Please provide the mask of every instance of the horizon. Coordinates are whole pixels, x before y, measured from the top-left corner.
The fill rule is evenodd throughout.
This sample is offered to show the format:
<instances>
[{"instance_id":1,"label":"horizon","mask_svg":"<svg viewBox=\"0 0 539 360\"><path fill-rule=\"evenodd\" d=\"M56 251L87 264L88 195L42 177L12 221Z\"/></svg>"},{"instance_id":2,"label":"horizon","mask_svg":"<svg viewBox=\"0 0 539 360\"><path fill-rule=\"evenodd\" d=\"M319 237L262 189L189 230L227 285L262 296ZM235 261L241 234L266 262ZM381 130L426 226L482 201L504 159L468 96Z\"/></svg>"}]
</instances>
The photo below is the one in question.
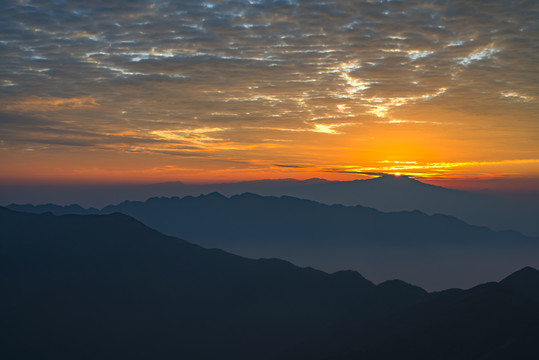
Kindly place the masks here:
<instances>
[{"instance_id":1,"label":"horizon","mask_svg":"<svg viewBox=\"0 0 539 360\"><path fill-rule=\"evenodd\" d=\"M155 197L183 197L217 192L230 196L247 192L265 196L280 196L284 195L321 202L336 202L330 196L324 200L322 188L318 188L318 196L314 193L294 193L294 188L301 184L342 184L342 185L358 183L357 194L351 193L349 199L339 199L338 203L349 205L360 205L378 208L379 202L371 198L367 199L363 196L360 183L364 182L368 183L382 178L395 179L381 186L387 191L398 197L397 188L401 191L419 191L417 201L427 194L421 191L428 191L428 187L405 190L401 187L404 183L398 179L409 179L428 186L432 185L439 188L458 191L462 194L476 194L494 199L509 201L514 205L529 207L536 212L539 199L539 191L535 179L519 180L518 186L508 186L512 182L492 180L468 180L464 181L442 180L437 181L418 179L407 175L382 174L361 179L333 180L319 177L305 178L282 178L250 179L239 181L188 182L179 180L158 182L141 182L119 183L102 182L86 183L4 183L0 191L0 205L25 204L39 205L52 204L63 206L75 204L87 208L100 208L125 201L143 201ZM402 209L414 210L411 203ZM386 207L385 211L396 211L390 209ZM380 202L384 196L380 193Z\"/></svg>"},{"instance_id":2,"label":"horizon","mask_svg":"<svg viewBox=\"0 0 539 360\"><path fill-rule=\"evenodd\" d=\"M24 182L0 181L0 185L9 188L55 188L59 187L76 188L106 187L110 186L114 187L123 186L129 187L179 183L191 186L196 186L239 183L246 182L297 181L301 181L318 180L330 182L343 182L372 180L384 177L407 178L431 185L462 191L490 191L496 193L532 194L539 193L539 180L534 178L519 178L507 179L503 178L481 179L474 178L466 179L456 179L452 178L444 179L426 179L409 175L397 173L382 173L376 175L364 176L360 178L355 177L349 178L339 178L311 176L293 177L254 178L238 179L220 179L194 180L188 181L181 179L169 179L161 181L105 181L83 182L61 181L30 181Z\"/></svg>"}]
</instances>

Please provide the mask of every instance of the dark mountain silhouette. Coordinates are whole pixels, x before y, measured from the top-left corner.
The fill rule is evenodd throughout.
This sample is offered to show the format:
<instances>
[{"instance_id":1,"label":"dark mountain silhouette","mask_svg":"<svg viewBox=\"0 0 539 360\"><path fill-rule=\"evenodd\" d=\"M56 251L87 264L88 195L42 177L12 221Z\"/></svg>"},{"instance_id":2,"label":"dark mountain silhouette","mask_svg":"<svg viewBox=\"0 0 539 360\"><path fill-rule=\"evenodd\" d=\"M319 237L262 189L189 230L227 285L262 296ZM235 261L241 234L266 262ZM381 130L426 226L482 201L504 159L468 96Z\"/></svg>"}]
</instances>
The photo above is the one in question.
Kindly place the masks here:
<instances>
[{"instance_id":1,"label":"dark mountain silhouette","mask_svg":"<svg viewBox=\"0 0 539 360\"><path fill-rule=\"evenodd\" d=\"M328 271L351 269L359 271L376 282L397 278L434 290L450 287L469 287L481 282L499 278L516 268L528 265L539 266L539 239L529 238L515 232L495 232L483 227L472 226L453 217L441 215L430 216L418 211L387 213L360 206L325 205L317 202L289 197L266 197L248 193L228 198L217 193L195 197L152 198L144 202L127 201L120 204L103 208L100 213L120 212L129 215L166 234L188 239L202 246L224 249L243 256L283 258L303 266L311 266ZM59 214L65 213L67 209L50 206L34 207L33 212L49 211ZM9 206L14 210L33 210L30 206ZM96 210L84 210L71 206L81 214Z\"/></svg>"},{"instance_id":2,"label":"dark mountain silhouette","mask_svg":"<svg viewBox=\"0 0 539 360\"><path fill-rule=\"evenodd\" d=\"M490 227L495 230L516 230L530 236L539 237L539 206L537 202L526 201L526 197L519 200L503 198L492 192L478 192L454 190L426 184L406 176L385 175L380 177L366 180L344 181L331 181L315 178L302 181L292 179L262 180L231 183L197 185L172 182L145 185L91 186L53 186L45 187L3 186L0 190L0 204L31 202L35 204L51 202L59 204L79 203L84 206L101 207L126 200L136 200L140 201L157 196L196 196L213 192L218 192L226 196L230 196L249 192L269 196L280 196L284 195L312 200L328 204L359 205L375 208L386 212L419 210L428 214L440 213L458 217L471 224Z\"/></svg>"},{"instance_id":3,"label":"dark mountain silhouette","mask_svg":"<svg viewBox=\"0 0 539 360\"><path fill-rule=\"evenodd\" d=\"M531 283L539 282L539 271L533 268L529 267L525 267L509 276L500 282L502 285L508 287L513 291L518 293L523 296L534 301L539 301L539 287L532 287L526 286Z\"/></svg>"},{"instance_id":4,"label":"dark mountain silhouette","mask_svg":"<svg viewBox=\"0 0 539 360\"><path fill-rule=\"evenodd\" d=\"M539 236L539 223L535 220L539 214L539 206L522 201L513 201L484 193L449 189L424 183L406 176L384 175L374 179L349 181L326 181L322 179L311 179L303 181L295 181L291 179L280 181L256 181L208 186L201 194L216 191L228 196L249 192L265 195L278 196L286 195L311 200L328 204L341 204L350 206L359 205L370 207L387 212L419 210L428 214L440 213L458 217L471 224L486 226L496 230L516 230L531 236ZM186 195L199 195L195 192Z\"/></svg>"},{"instance_id":5,"label":"dark mountain silhouette","mask_svg":"<svg viewBox=\"0 0 539 360\"><path fill-rule=\"evenodd\" d=\"M365 332L359 327L350 326L329 339L330 346L313 347L317 357L326 351L325 358L356 359L466 359L533 359L539 355L539 345L537 341L539 330L539 300L527 296L532 289L537 289L538 279L536 274L535 277L524 277L520 288L509 286L506 279L498 283L487 283L465 291L448 291L430 294L429 301L419 303L381 320ZM359 334L363 336L362 340L356 341Z\"/></svg>"},{"instance_id":6,"label":"dark mountain silhouette","mask_svg":"<svg viewBox=\"0 0 539 360\"><path fill-rule=\"evenodd\" d=\"M73 204L65 206L62 206L54 204L44 204L35 206L30 204L19 205L15 204L12 204L7 207L13 210L23 212L37 213L41 213L50 212L56 215L62 215L71 214L84 215L99 214L99 210L95 208L90 208L86 209L77 204Z\"/></svg>"},{"instance_id":7,"label":"dark mountain silhouette","mask_svg":"<svg viewBox=\"0 0 539 360\"><path fill-rule=\"evenodd\" d=\"M430 294L421 289L400 281L392 281L376 286L355 272L345 271L329 274L309 268L299 268L285 261L274 259L250 260L218 250L210 250L162 234L123 214L55 216L49 213L39 215L11 211L0 207L0 258L3 293L0 299L3 359L51 358L62 359L128 358L133 359L358 359L464 359L533 358L539 353L536 340L539 335L539 302L528 290L539 287L537 271L528 267L497 283L489 283L466 291L454 290Z\"/></svg>"}]
</instances>

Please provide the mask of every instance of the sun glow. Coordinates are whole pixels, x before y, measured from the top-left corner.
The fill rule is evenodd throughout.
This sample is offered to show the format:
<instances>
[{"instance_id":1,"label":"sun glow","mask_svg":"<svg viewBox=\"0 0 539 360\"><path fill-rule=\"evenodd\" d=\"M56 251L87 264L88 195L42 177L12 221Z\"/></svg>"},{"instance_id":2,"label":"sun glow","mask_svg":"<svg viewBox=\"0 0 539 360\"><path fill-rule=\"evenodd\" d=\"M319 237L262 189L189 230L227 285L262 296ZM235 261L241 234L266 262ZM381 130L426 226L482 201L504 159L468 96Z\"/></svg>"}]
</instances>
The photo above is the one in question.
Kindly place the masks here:
<instances>
[{"instance_id":1,"label":"sun glow","mask_svg":"<svg viewBox=\"0 0 539 360\"><path fill-rule=\"evenodd\" d=\"M508 21L501 4L499 17L489 10L490 26L482 26L481 16L447 22L460 8L427 6L418 11L415 2L370 1L324 2L324 6L304 6L295 1L276 2L271 6L259 6L261 1L234 2L234 11L213 1L199 2L200 7L184 7L169 1L152 1L150 5L134 5L117 12L117 8L97 7L99 14L114 20L92 24L72 20L93 13L92 5L69 5L69 11L57 13L53 1L28 7L29 1L5 1L14 21L8 33L0 33L0 46L8 56L0 85L0 182L42 181L138 181L157 182L183 180L206 182L239 181L250 179L328 177L333 180L361 179L385 174L422 179L539 179L539 97L537 93L534 40L527 25L533 2L520 2ZM304 10L316 17L316 21L306 20ZM428 20L433 27L416 27ZM36 23L36 10L45 20Z\"/></svg>"}]
</instances>

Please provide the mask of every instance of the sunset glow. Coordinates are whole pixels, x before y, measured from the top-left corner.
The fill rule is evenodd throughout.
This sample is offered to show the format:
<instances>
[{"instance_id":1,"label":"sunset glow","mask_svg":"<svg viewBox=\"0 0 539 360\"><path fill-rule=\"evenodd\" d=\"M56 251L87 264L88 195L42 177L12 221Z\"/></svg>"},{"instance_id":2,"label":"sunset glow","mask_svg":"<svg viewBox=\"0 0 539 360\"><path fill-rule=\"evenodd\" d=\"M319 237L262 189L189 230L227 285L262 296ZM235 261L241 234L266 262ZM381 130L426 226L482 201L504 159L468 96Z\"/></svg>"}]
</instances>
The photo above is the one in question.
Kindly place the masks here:
<instances>
[{"instance_id":1,"label":"sunset glow","mask_svg":"<svg viewBox=\"0 0 539 360\"><path fill-rule=\"evenodd\" d=\"M138 1L123 5L107 2L71 2L7 1L1 5L0 148L1 183L143 183L168 181L215 182L273 178L324 178L332 180L364 179L384 174L405 175L432 182L446 181L457 187L459 182L497 179L507 183L524 180L533 188L539 181L539 100L537 7L531 2L492 2L485 6L479 1L446 2L338 1L182 1L178 2Z\"/></svg>"}]
</instances>

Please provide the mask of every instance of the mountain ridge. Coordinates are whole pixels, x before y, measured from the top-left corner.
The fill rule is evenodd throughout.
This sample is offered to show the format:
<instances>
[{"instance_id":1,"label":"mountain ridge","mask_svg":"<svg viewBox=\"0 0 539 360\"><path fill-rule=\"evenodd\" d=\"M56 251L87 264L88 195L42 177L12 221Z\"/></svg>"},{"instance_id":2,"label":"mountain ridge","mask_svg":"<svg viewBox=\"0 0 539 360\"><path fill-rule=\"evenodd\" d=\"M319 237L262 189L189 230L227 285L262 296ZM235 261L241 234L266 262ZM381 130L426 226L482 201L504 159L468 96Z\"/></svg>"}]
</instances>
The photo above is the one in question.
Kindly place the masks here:
<instances>
[{"instance_id":1,"label":"mountain ridge","mask_svg":"<svg viewBox=\"0 0 539 360\"><path fill-rule=\"evenodd\" d=\"M485 226L498 230L514 229L529 236L539 236L539 224L535 219L539 213L539 206L528 201L507 199L479 191L478 192L450 189L435 185L428 184L406 176L385 175L377 178L346 181L330 181L316 178L304 180L287 179L255 180L232 183L198 184L188 184L180 182L171 182L143 185L92 186L22 187L13 186L0 188L0 204L19 203L58 203L63 204L78 203L86 207L101 207L126 200L142 201L155 196L196 196L213 192L219 192L227 196L249 192L270 196L286 195L313 200L328 204L361 205L387 212L417 209L429 214L440 213L455 216L475 225Z\"/></svg>"},{"instance_id":2,"label":"mountain ridge","mask_svg":"<svg viewBox=\"0 0 539 360\"><path fill-rule=\"evenodd\" d=\"M434 290L446 287L468 287L491 278L496 278L519 266L539 265L532 255L539 251L539 238L531 238L512 231L496 232L484 227L470 225L455 217L439 214L429 215L417 210L386 213L363 206L330 205L284 195L279 197L248 193L227 197L216 192L196 197L153 197L144 202L128 201L105 207L97 213L123 212L166 234L188 239L206 247L219 248L248 257L273 257L286 259L303 266L317 267L330 272L347 269L354 269L379 282L399 276L404 280ZM64 213L63 208L49 207L52 212ZM48 207L35 207L38 213ZM28 211L31 207L25 206L21 208ZM15 211L21 207L12 206Z\"/></svg>"},{"instance_id":3,"label":"mountain ridge","mask_svg":"<svg viewBox=\"0 0 539 360\"><path fill-rule=\"evenodd\" d=\"M103 357L208 359L213 358L256 359L379 359L422 359L481 358L498 351L504 356L512 354L525 358L539 354L536 339L539 334L539 300L522 297L522 288L507 286L511 279L520 279L524 290L538 288L537 270L525 267L500 281L480 285L468 290L451 290L433 294L396 279L376 286L357 272L345 271L330 274L310 268L301 268L280 259L246 259L217 249L206 249L182 240L161 234L129 216L118 213L103 215L54 215L17 212L0 207L0 257L5 293L0 300L4 338L3 353L15 360L29 358L88 359Z\"/></svg>"}]
</instances>

